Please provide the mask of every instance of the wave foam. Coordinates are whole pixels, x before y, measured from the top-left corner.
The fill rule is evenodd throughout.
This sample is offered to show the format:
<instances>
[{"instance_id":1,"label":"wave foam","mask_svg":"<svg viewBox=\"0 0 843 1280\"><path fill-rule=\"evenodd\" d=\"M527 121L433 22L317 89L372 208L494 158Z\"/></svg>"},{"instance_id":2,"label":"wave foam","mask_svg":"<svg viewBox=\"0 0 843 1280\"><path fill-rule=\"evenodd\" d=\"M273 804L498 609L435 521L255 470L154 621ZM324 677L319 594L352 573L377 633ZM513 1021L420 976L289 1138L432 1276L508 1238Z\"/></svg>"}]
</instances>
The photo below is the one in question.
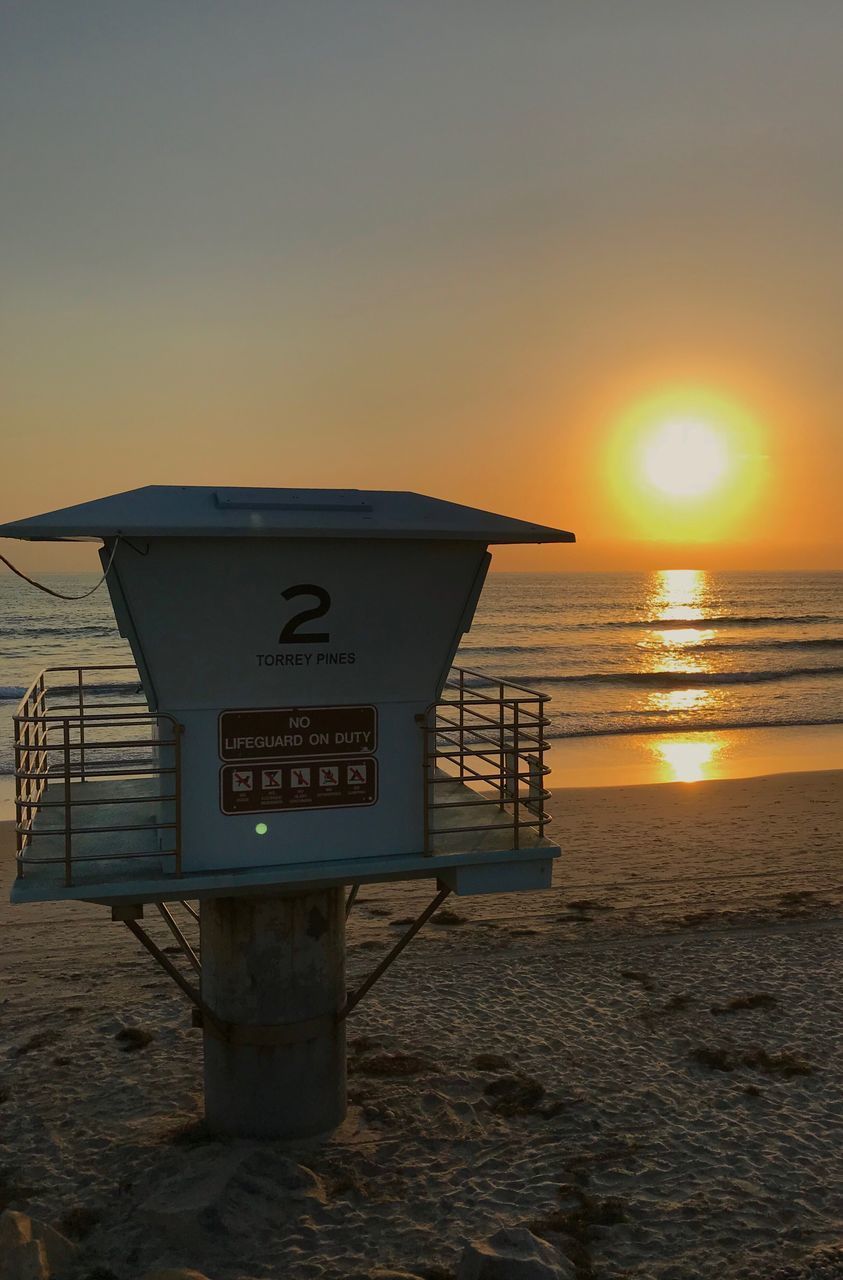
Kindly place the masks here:
<instances>
[{"instance_id":1,"label":"wave foam","mask_svg":"<svg viewBox=\"0 0 843 1280\"><path fill-rule=\"evenodd\" d=\"M689 671L611 672L596 672L578 675L530 676L508 676L513 683L532 684L539 686L581 684L624 685L658 689L695 688L774 682L798 678L837 677L843 675L843 666L825 666L821 667L794 667L760 671L700 672Z\"/></svg>"},{"instance_id":2,"label":"wave foam","mask_svg":"<svg viewBox=\"0 0 843 1280\"><path fill-rule=\"evenodd\" d=\"M840 618L825 614L806 614L802 615L716 615L703 617L695 616L641 619L625 619L592 624L586 623L575 624L579 627L608 628L645 628L658 630L723 628L729 627L776 626L830 623L841 622Z\"/></svg>"}]
</instances>

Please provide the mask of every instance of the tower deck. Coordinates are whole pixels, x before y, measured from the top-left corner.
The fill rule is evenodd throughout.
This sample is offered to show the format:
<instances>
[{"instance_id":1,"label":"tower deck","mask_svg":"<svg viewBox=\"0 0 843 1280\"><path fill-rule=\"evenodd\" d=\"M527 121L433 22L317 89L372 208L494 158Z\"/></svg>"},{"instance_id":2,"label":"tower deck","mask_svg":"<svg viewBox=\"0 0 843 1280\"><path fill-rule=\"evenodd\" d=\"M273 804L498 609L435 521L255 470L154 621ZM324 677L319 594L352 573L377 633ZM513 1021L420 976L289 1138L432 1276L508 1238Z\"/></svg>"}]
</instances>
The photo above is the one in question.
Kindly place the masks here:
<instances>
[{"instance_id":1,"label":"tower deck","mask_svg":"<svg viewBox=\"0 0 843 1280\"><path fill-rule=\"evenodd\" d=\"M138 696L134 671L115 685L117 667L106 675L107 702L85 683L86 669L39 674L25 697L16 720L18 770L17 873L11 896L14 903L83 899L107 904L157 902L320 889L390 880L432 879L461 895L547 888L559 847L545 837L543 740L543 696L466 671L453 672L440 702L431 707L421 726L419 786L424 788L426 845L416 851L352 857L326 848L324 858L292 846L277 863L248 866L234 847L230 867L196 870L183 867L181 856L181 737L178 722L128 698ZM50 674L64 702L50 697ZM76 705L66 703L70 688Z\"/></svg>"},{"instance_id":2,"label":"tower deck","mask_svg":"<svg viewBox=\"0 0 843 1280\"><path fill-rule=\"evenodd\" d=\"M477 793L458 781L442 781L441 799L454 806L454 818L473 829L434 836L432 852L390 857L289 861L273 866L178 874L168 864L169 856L146 852L156 830L148 801L155 800L155 781L126 779L120 783L121 803L103 806L101 798L119 791L112 780L72 784L71 793L77 825L91 828L74 839L73 885L65 885L63 810L60 806L41 808L32 825L33 842L20 859L21 874L14 883L11 898L14 904L62 899L107 902L164 902L224 895L276 893L282 888L312 889L389 880L434 879L445 882L458 894L548 887L552 862L559 854L559 847L533 830L522 833L520 849L513 848L511 825L503 828L495 820L500 810L482 810L479 818L470 805ZM62 800L65 789L57 784L45 788L44 800Z\"/></svg>"}]
</instances>

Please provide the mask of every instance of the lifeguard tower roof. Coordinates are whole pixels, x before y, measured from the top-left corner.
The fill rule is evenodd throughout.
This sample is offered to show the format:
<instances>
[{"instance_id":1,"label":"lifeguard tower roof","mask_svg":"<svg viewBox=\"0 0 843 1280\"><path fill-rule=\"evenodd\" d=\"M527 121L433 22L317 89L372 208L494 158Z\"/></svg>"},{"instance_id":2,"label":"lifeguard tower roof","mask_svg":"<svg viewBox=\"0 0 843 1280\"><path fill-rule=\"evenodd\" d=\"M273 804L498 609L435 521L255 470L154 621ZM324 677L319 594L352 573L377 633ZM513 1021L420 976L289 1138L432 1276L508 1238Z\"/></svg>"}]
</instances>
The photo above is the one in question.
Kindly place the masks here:
<instances>
[{"instance_id":1,"label":"lifeguard tower roof","mask_svg":"<svg viewBox=\"0 0 843 1280\"><path fill-rule=\"evenodd\" d=\"M573 533L409 492L275 488L180 486L146 486L0 526L0 536L30 540L105 539L120 535L128 537L252 537L449 539L489 544L575 542Z\"/></svg>"}]
</instances>

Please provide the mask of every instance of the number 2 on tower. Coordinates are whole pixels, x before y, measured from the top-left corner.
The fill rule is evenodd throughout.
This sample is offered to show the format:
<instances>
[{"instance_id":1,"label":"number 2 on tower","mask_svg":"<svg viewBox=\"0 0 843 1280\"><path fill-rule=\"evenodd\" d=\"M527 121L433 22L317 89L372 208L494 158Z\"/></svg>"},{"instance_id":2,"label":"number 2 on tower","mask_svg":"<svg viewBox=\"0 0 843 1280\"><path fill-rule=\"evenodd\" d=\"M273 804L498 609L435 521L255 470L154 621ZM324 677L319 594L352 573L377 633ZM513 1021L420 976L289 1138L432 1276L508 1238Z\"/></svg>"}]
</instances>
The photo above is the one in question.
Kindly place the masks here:
<instances>
[{"instance_id":1,"label":"number 2 on tower","mask_svg":"<svg viewBox=\"0 0 843 1280\"><path fill-rule=\"evenodd\" d=\"M286 601L301 596L312 596L318 600L316 607L303 610L291 617L280 632L279 644L324 643L330 641L330 634L326 632L301 632L297 629L307 622L326 616L331 604L330 594L323 588L313 584L299 584L285 589L281 594Z\"/></svg>"}]
</instances>

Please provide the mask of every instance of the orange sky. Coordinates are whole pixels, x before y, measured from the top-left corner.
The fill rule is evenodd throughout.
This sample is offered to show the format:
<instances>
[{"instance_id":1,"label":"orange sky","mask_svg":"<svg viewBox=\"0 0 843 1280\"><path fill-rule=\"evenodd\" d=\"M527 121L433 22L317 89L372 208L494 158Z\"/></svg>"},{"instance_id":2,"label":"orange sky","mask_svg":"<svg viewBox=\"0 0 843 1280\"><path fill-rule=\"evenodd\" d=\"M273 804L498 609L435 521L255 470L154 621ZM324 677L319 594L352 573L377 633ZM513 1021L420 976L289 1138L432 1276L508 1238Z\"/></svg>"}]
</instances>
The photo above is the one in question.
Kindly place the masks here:
<instances>
[{"instance_id":1,"label":"orange sky","mask_svg":"<svg viewBox=\"0 0 843 1280\"><path fill-rule=\"evenodd\" d=\"M408 488L575 530L578 546L498 551L496 568L843 567L843 384L837 340L843 319L842 96L836 51L843 36L843 8L829 5L676 6L672 3L489 6L480 25L472 4L405 6L361 0L351 24L345 5L236 7L213 15L153 1L130 12L115 6L24 5L6 19L0 66L0 116L14 121L0 226L8 263L0 306L2 427L0 515L5 520L152 482ZM724 403L743 426L727 493L675 520L666 540L664 507L640 489L622 441L643 404ZM26 567L95 567L92 550L2 545Z\"/></svg>"}]
</instances>

